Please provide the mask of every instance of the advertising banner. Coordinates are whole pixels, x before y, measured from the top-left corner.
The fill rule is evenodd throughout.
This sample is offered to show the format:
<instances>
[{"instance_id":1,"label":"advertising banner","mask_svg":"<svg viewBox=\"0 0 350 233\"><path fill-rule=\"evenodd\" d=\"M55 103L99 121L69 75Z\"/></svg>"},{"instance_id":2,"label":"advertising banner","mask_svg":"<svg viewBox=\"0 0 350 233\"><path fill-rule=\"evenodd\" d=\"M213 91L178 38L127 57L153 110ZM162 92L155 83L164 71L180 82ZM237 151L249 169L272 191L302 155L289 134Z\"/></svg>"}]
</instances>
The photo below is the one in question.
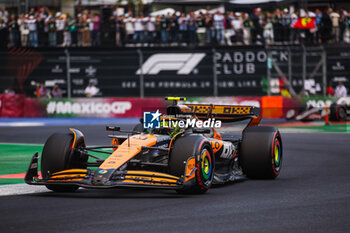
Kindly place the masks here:
<instances>
[{"instance_id":1,"label":"advertising banner","mask_svg":"<svg viewBox=\"0 0 350 233\"><path fill-rule=\"evenodd\" d=\"M206 96L213 95L214 91L212 61L212 54L210 50L206 49L143 49L143 63L141 67L136 70L135 74L139 76L143 75L144 79L145 96Z\"/></svg>"},{"instance_id":2,"label":"advertising banner","mask_svg":"<svg viewBox=\"0 0 350 233\"><path fill-rule=\"evenodd\" d=\"M343 83L347 88L348 89L348 93L349 95L350 85L350 53L349 49L344 47L345 46L328 46L326 47L327 55L327 74L328 85L330 82L333 86L334 89L335 87L339 81Z\"/></svg>"},{"instance_id":3,"label":"advertising banner","mask_svg":"<svg viewBox=\"0 0 350 233\"><path fill-rule=\"evenodd\" d=\"M142 99L138 98L75 98L73 99L53 99L41 100L45 107L47 116L52 117L100 117L104 118L125 117L141 117L144 111L154 111L161 108L165 108L165 100L158 98L146 98Z\"/></svg>"},{"instance_id":4,"label":"advertising banner","mask_svg":"<svg viewBox=\"0 0 350 233\"><path fill-rule=\"evenodd\" d=\"M2 95L1 102L1 117L23 117L24 113L24 109L25 99L24 95L8 95L4 94L6 95Z\"/></svg>"}]
</instances>

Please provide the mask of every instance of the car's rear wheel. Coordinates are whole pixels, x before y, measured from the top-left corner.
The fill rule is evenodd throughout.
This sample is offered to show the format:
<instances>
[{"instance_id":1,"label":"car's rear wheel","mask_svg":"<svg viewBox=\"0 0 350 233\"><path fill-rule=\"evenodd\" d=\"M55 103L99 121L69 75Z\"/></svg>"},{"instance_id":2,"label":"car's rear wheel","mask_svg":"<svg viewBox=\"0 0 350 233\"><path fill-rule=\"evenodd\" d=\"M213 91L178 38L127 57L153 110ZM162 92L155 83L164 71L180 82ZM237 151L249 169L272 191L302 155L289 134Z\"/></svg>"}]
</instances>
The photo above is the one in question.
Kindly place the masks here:
<instances>
[{"instance_id":1,"label":"car's rear wheel","mask_svg":"<svg viewBox=\"0 0 350 233\"><path fill-rule=\"evenodd\" d=\"M178 177L185 176L186 163L189 158L193 157L195 161L195 175L193 180L191 180L191 186L185 186L183 189L177 190L179 193L186 194L200 194L204 193L211 187L214 175L214 165L215 163L212 148L208 140L204 137L200 135L190 135L186 136L183 136L177 139L174 143L170 156L169 161L170 173Z\"/></svg>"},{"instance_id":2,"label":"car's rear wheel","mask_svg":"<svg viewBox=\"0 0 350 233\"><path fill-rule=\"evenodd\" d=\"M239 161L242 167L244 174L250 178L259 179L274 179L279 175L281 168L283 156L282 147L282 141L281 136L279 132L276 128L272 127L265 127L257 126L255 127L248 127L243 131L242 140L240 147Z\"/></svg>"},{"instance_id":3,"label":"car's rear wheel","mask_svg":"<svg viewBox=\"0 0 350 233\"><path fill-rule=\"evenodd\" d=\"M82 159L73 153L71 153L71 148L73 141L74 136L70 133L64 133L66 134L59 133L55 133L48 138L44 146L41 158L41 171L43 179L48 179L50 175L56 172L68 169L75 168L86 168L85 162L87 161L87 158ZM76 185L67 185L55 184L45 185L49 189L56 192L73 192L80 188ZM75 147L81 146L80 144Z\"/></svg>"},{"instance_id":4,"label":"car's rear wheel","mask_svg":"<svg viewBox=\"0 0 350 233\"><path fill-rule=\"evenodd\" d=\"M340 106L336 104L332 104L330 110L330 120L333 121L346 121L347 117L346 109L342 106Z\"/></svg>"}]
</instances>

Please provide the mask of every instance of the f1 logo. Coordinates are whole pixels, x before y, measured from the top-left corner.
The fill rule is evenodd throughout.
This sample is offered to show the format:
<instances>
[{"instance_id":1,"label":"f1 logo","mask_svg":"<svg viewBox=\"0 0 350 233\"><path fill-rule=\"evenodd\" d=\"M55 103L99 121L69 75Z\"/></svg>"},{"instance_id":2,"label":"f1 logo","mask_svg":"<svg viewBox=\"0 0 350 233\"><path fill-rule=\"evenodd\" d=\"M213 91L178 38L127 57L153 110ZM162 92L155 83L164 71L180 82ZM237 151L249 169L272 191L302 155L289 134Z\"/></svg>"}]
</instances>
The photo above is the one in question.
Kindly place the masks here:
<instances>
[{"instance_id":1,"label":"f1 logo","mask_svg":"<svg viewBox=\"0 0 350 233\"><path fill-rule=\"evenodd\" d=\"M162 71L177 71L177 75L189 75L202 60L205 56L205 53L158 53L149 57L145 63L136 72L137 75L140 75L142 73L146 75L156 75Z\"/></svg>"},{"instance_id":2,"label":"f1 logo","mask_svg":"<svg viewBox=\"0 0 350 233\"><path fill-rule=\"evenodd\" d=\"M161 127L161 122L160 118L161 114L158 109L156 112L144 112L143 117L144 122L143 124L143 128L146 129L157 129Z\"/></svg>"}]
</instances>

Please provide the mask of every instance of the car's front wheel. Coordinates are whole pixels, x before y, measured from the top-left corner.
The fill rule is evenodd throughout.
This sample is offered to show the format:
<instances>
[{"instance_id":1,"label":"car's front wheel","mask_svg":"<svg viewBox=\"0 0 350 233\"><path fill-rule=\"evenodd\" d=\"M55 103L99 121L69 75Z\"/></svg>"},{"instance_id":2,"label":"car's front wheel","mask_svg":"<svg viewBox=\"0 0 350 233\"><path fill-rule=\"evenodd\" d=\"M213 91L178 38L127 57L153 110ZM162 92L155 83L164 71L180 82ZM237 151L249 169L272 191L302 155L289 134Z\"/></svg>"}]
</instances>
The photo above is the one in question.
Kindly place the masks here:
<instances>
[{"instance_id":1,"label":"car's front wheel","mask_svg":"<svg viewBox=\"0 0 350 233\"><path fill-rule=\"evenodd\" d=\"M86 168L87 157L83 160L71 153L73 141L74 137L72 133L55 133L48 138L45 144L42 152L41 161L41 172L43 179L49 179L50 175L56 172L68 169L75 168ZM51 190L57 192L72 192L76 191L79 187L75 185L50 184L45 186Z\"/></svg>"}]
</instances>

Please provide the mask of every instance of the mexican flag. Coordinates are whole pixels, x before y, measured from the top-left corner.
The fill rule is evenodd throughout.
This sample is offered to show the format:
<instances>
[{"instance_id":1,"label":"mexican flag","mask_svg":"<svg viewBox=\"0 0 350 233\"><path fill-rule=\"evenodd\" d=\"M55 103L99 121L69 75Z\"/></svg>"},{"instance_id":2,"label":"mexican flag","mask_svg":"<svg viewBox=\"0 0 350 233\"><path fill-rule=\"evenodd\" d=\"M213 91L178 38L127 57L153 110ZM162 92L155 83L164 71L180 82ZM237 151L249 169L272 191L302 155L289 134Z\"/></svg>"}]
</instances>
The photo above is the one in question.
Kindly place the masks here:
<instances>
[{"instance_id":1,"label":"mexican flag","mask_svg":"<svg viewBox=\"0 0 350 233\"><path fill-rule=\"evenodd\" d=\"M299 17L297 21L292 25L293 28L304 29L312 29L316 27L315 22L315 18L303 17Z\"/></svg>"}]
</instances>

